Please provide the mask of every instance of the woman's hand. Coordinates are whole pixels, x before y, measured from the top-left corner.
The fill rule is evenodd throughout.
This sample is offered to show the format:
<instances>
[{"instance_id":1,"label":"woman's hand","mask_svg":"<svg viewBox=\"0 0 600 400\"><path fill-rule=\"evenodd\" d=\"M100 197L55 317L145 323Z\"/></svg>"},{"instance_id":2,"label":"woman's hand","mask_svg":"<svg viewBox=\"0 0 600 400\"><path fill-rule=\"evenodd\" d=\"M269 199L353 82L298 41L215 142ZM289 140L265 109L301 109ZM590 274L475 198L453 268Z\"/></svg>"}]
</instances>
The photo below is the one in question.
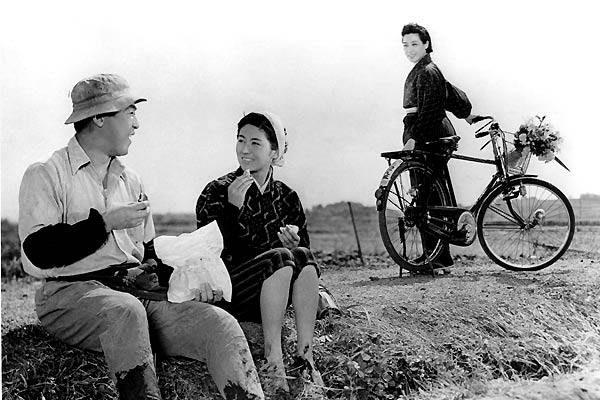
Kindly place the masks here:
<instances>
[{"instance_id":1,"label":"woman's hand","mask_svg":"<svg viewBox=\"0 0 600 400\"><path fill-rule=\"evenodd\" d=\"M415 146L415 140L411 138L406 143L403 148L403 151L407 151L414 150Z\"/></svg>"},{"instance_id":2,"label":"woman's hand","mask_svg":"<svg viewBox=\"0 0 600 400\"><path fill-rule=\"evenodd\" d=\"M240 210L244 202L246 193L249 188L253 183L253 179L251 175L249 170L245 170L243 174L235 179L228 187L228 202L234 205Z\"/></svg>"},{"instance_id":3,"label":"woman's hand","mask_svg":"<svg viewBox=\"0 0 600 400\"><path fill-rule=\"evenodd\" d=\"M194 300L199 302L212 303L222 300L223 296L223 291L219 289L214 291L211 286L208 282L200 284L200 287L193 289L195 295Z\"/></svg>"},{"instance_id":4,"label":"woman's hand","mask_svg":"<svg viewBox=\"0 0 600 400\"><path fill-rule=\"evenodd\" d=\"M294 225L287 225L280 228L280 232L277 233L280 241L284 247L290 249L294 248L298 246L300 242L300 238L297 233L298 233L298 227Z\"/></svg>"},{"instance_id":5,"label":"woman's hand","mask_svg":"<svg viewBox=\"0 0 600 400\"><path fill-rule=\"evenodd\" d=\"M477 117L477 115L470 114L469 116L465 118L465 120L468 124L472 125L474 123L473 119Z\"/></svg>"}]
</instances>

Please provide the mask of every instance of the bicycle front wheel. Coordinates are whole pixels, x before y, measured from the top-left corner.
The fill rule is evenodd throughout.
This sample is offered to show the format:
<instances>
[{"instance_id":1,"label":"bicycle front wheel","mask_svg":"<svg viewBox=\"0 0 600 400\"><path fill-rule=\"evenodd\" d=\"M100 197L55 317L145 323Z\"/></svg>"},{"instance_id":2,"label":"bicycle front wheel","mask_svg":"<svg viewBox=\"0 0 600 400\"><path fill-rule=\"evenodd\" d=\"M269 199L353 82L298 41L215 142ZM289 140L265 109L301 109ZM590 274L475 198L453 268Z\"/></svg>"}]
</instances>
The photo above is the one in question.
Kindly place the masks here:
<instances>
[{"instance_id":1,"label":"bicycle front wheel","mask_svg":"<svg viewBox=\"0 0 600 400\"><path fill-rule=\"evenodd\" d=\"M386 186L380 188L382 192L380 198L382 206L378 209L380 231L384 245L390 256L400 267L414 272L428 268L425 250L431 261L435 261L439 257L444 245L442 241L427 234L420 227L427 222L427 206L450 206L451 200L445 185L438 175L434 174L432 170L419 161L409 160L402 163L393 171Z\"/></svg>"},{"instance_id":2,"label":"bicycle front wheel","mask_svg":"<svg viewBox=\"0 0 600 400\"><path fill-rule=\"evenodd\" d=\"M531 177L522 177L511 181L494 190L483 201L477 220L478 237L484 251L494 262L507 269L517 271L533 271L542 269L554 263L566 252L574 236L575 220L572 206L564 194L550 183Z\"/></svg>"}]
</instances>

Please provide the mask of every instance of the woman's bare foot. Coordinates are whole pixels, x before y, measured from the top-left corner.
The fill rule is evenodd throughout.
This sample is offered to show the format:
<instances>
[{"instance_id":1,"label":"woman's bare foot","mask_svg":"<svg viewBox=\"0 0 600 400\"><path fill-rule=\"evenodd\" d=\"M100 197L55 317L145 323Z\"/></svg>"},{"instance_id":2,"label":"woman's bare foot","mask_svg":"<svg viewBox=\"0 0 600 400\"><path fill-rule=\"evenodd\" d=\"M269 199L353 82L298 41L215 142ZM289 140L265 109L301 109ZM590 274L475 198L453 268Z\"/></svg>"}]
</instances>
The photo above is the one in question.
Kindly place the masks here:
<instances>
[{"instance_id":1,"label":"woman's bare foot","mask_svg":"<svg viewBox=\"0 0 600 400\"><path fill-rule=\"evenodd\" d=\"M324 382L320 373L315 365L314 360L297 355L294 360L293 364L290 368L290 374L302 380L303 389L302 390L302 398L313 399L326 399Z\"/></svg>"},{"instance_id":2,"label":"woman's bare foot","mask_svg":"<svg viewBox=\"0 0 600 400\"><path fill-rule=\"evenodd\" d=\"M290 391L284 366L283 360L273 362L265 361L259 372L262 382L263 390L265 394L272 395L282 391L286 393Z\"/></svg>"}]
</instances>

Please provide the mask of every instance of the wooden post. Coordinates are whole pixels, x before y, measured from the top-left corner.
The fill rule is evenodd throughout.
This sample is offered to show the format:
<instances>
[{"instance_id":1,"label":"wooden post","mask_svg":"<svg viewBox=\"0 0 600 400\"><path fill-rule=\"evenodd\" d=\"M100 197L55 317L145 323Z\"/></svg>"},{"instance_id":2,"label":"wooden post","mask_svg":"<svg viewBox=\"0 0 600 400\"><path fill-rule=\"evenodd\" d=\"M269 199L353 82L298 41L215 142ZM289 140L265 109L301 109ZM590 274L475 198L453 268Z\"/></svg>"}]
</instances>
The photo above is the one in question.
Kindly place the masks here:
<instances>
[{"instance_id":1,"label":"wooden post","mask_svg":"<svg viewBox=\"0 0 600 400\"><path fill-rule=\"evenodd\" d=\"M352 209L351 203L347 202L349 209L353 226L355 236L357 244L358 249L358 253L362 264L364 267L365 263L363 257L361 248L359 238L357 231L356 225Z\"/></svg>"}]
</instances>

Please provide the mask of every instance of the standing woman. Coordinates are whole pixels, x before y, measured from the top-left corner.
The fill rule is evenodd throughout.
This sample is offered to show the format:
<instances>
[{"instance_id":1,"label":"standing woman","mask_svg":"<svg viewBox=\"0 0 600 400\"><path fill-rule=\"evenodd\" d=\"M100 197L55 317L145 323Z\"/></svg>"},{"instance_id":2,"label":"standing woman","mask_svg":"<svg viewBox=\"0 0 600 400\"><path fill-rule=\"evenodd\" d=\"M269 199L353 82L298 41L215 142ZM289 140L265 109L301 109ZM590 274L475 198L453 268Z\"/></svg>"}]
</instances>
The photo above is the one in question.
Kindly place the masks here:
<instances>
[{"instance_id":1,"label":"standing woman","mask_svg":"<svg viewBox=\"0 0 600 400\"><path fill-rule=\"evenodd\" d=\"M405 54L409 61L415 64L405 81L403 106L407 114L404 119L403 150L428 150L426 142L441 138L455 135L455 130L445 113L446 91L446 81L441 71L433 62L430 55L433 51L431 38L426 28L414 23L404 25L402 32L402 42ZM445 180L449 179L446 160L432 156L428 161L433 169ZM434 268L441 268L454 265L447 243L438 258L433 260ZM431 203L440 202L432 194ZM434 246L437 240L433 240Z\"/></svg>"},{"instance_id":2,"label":"standing woman","mask_svg":"<svg viewBox=\"0 0 600 400\"><path fill-rule=\"evenodd\" d=\"M273 178L273 166L283 166L287 143L286 132L279 118L271 113L249 113L238 122L236 151L239 168L209 183L199 197L196 206L197 227L202 227L216 219L223 236L224 246L221 256L230 274L233 287L232 303L222 305L239 320L262 323L264 335L265 367L273 388L289 391L284 367L281 334L284 315L289 304L294 306L297 334L297 359L305 368L306 374L316 386L323 386L322 378L315 367L312 344L318 300L318 283L320 272L314 257L309 248L306 218L298 194L285 184Z\"/></svg>"}]
</instances>

